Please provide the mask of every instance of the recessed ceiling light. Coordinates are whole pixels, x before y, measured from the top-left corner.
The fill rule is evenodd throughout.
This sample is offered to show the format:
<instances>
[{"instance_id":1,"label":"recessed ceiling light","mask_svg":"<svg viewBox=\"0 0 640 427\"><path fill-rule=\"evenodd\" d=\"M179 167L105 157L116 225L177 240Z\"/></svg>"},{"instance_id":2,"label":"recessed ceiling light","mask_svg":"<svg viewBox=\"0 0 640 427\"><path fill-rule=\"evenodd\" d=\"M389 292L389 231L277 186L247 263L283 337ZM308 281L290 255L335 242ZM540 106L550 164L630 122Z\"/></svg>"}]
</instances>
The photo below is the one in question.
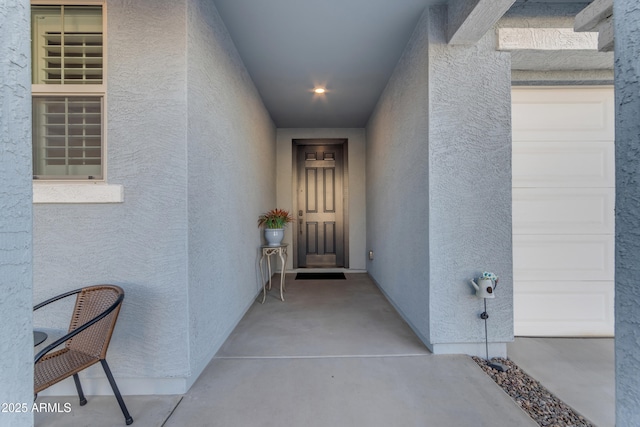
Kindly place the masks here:
<instances>
[{"instance_id":1,"label":"recessed ceiling light","mask_svg":"<svg viewBox=\"0 0 640 427\"><path fill-rule=\"evenodd\" d=\"M323 88L317 88L313 91L317 94L321 94L325 93L325 89Z\"/></svg>"}]
</instances>

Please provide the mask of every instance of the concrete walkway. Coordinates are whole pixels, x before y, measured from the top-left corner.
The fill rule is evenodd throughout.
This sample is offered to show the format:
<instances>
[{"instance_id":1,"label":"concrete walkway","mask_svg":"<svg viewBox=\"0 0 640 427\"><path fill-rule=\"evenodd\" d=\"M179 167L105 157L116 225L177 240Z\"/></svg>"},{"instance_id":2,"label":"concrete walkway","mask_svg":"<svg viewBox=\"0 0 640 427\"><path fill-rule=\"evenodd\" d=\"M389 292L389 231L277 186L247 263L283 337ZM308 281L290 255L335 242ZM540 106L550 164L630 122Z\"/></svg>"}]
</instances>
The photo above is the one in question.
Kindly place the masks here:
<instances>
[{"instance_id":1,"label":"concrete walkway","mask_svg":"<svg viewBox=\"0 0 640 427\"><path fill-rule=\"evenodd\" d=\"M181 398L174 396L125 397L137 426L183 427L188 426L272 426L337 427L440 426L453 427L506 426L533 427L537 426L468 356L435 356L429 353L391 306L366 274L347 274L348 280L324 281L296 281L293 274L287 276L286 302L279 301L272 290L265 304L254 304L189 392ZM70 414L38 414L36 426L105 426L124 425L114 398L90 398L85 408L74 406ZM73 402L76 398L58 398Z\"/></svg>"},{"instance_id":2,"label":"concrete walkway","mask_svg":"<svg viewBox=\"0 0 640 427\"><path fill-rule=\"evenodd\" d=\"M598 427L615 427L615 375L614 338L525 338L517 337L514 343L508 344L508 355L520 368L537 380L546 388Z\"/></svg>"}]
</instances>

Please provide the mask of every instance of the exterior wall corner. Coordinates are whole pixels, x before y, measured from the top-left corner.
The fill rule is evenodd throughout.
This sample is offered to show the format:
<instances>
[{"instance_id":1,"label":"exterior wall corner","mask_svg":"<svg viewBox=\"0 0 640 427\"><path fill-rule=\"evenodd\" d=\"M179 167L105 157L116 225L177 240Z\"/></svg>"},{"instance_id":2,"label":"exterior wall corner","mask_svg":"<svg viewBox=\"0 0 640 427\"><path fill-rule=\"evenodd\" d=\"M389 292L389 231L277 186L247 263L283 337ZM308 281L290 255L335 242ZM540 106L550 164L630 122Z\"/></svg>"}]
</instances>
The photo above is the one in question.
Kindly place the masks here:
<instances>
[{"instance_id":1,"label":"exterior wall corner","mask_svg":"<svg viewBox=\"0 0 640 427\"><path fill-rule=\"evenodd\" d=\"M30 2L25 0L0 2L0 26L4 35L0 38L0 73L2 80L0 87L0 153L0 198L0 287L2 294L0 301L0 322L3 326L3 339L0 343L0 403L9 404L33 401L32 276L32 193L31 112L30 15ZM33 425L33 414L29 411L7 411L0 414L1 424L19 427Z\"/></svg>"}]
</instances>

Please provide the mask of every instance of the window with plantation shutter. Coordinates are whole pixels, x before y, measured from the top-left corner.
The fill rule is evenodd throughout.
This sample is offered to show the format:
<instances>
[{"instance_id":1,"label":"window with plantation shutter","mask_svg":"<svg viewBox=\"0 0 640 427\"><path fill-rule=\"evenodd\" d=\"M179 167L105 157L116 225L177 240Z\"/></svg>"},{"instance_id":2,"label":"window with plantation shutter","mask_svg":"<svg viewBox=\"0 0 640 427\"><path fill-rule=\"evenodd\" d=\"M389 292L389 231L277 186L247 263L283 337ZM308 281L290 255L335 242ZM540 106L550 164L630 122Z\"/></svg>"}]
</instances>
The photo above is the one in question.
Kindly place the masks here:
<instances>
[{"instance_id":1,"label":"window with plantation shutter","mask_svg":"<svg viewBox=\"0 0 640 427\"><path fill-rule=\"evenodd\" d=\"M103 179L104 153L104 99L105 95L104 64L103 5L80 6L75 4L43 5L32 4L32 43L33 143L33 173L35 179Z\"/></svg>"},{"instance_id":2,"label":"window with plantation shutter","mask_svg":"<svg viewBox=\"0 0 640 427\"><path fill-rule=\"evenodd\" d=\"M37 123L33 130L34 134L34 168L36 176L62 176L85 177L89 179L96 178L101 175L102 143L102 99L98 97L34 97L33 102L34 111L33 116Z\"/></svg>"}]
</instances>

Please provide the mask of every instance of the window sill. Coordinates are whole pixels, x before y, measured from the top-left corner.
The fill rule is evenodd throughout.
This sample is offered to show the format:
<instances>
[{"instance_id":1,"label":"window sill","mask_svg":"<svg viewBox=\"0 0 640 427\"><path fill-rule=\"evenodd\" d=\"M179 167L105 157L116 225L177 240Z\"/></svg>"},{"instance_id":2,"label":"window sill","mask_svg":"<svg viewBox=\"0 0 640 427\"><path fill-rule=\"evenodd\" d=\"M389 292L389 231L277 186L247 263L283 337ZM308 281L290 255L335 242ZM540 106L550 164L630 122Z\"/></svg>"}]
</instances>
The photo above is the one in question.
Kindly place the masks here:
<instances>
[{"instance_id":1,"label":"window sill","mask_svg":"<svg viewBox=\"0 0 640 427\"><path fill-rule=\"evenodd\" d=\"M62 204L123 203L124 199L123 185L111 185L103 183L51 183L33 182L33 204L51 204L58 203Z\"/></svg>"}]
</instances>

